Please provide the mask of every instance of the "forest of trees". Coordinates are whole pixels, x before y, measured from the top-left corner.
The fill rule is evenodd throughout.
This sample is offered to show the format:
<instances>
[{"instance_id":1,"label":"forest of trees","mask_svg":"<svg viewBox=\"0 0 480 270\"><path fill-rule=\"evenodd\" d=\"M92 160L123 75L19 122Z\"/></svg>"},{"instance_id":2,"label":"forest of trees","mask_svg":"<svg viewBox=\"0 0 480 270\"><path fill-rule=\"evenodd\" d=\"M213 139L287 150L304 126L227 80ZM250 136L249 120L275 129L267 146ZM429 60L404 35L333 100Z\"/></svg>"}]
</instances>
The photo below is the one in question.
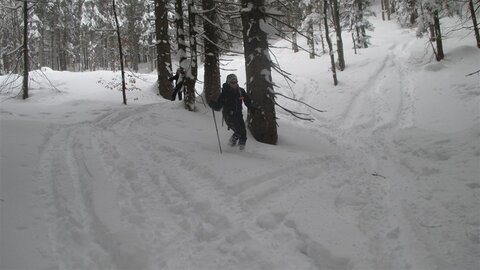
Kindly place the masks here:
<instances>
[{"instance_id":1,"label":"forest of trees","mask_svg":"<svg viewBox=\"0 0 480 270\"><path fill-rule=\"evenodd\" d=\"M220 61L222 57L234 54L243 54L246 60L247 91L260 111L247 117L249 128L256 139L263 142L275 144L277 139L275 109L279 106L301 119L302 115L284 108L276 102L275 84L272 80L271 71L279 72L288 79L288 72L283 71L277 63L271 61L269 47L271 41L282 38L292 43L292 51L304 50L309 52L311 58L327 55L331 58L333 80L337 84L337 72L346 69L344 51L353 48L343 48L343 38L352 38L355 50L369 47L370 43L368 32L374 30L368 19L372 16L381 16L383 20L395 20L403 27L416 28L419 36L425 36L438 62L444 58L442 41L448 33L442 32L441 19L447 16L457 16L462 23L458 27L469 28L476 41L476 46L480 47L480 38L477 19L480 7L480 0L115 0L0 0L0 75L15 73L47 67L57 70L81 71L94 70L118 70L120 66L120 55L123 51L123 63L126 68L135 72L141 69L151 71L157 70L159 93L162 97L170 98L172 86L168 78L179 66L186 72L184 108L194 111L196 96L195 84L197 80L203 81L203 97L209 105L220 92ZM308 40L308 48L300 47L296 41L300 35ZM197 78L197 69L200 64L205 66L205 78ZM370 7L379 1L382 7L381 14L375 14ZM118 34L114 11L118 20ZM119 51L119 40L123 46Z\"/></svg>"}]
</instances>

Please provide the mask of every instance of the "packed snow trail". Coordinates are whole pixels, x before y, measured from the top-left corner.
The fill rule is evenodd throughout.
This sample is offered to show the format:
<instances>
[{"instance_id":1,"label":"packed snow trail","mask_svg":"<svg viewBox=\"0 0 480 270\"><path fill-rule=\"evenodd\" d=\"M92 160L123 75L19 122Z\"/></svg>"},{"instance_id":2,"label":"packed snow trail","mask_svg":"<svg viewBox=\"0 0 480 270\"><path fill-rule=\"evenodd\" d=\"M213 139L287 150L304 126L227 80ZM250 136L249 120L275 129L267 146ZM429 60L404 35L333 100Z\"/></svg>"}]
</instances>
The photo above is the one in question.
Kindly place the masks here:
<instances>
[{"instance_id":1,"label":"packed snow trail","mask_svg":"<svg viewBox=\"0 0 480 270\"><path fill-rule=\"evenodd\" d=\"M398 196L399 191L405 191L409 185L408 176L398 174L397 170L398 162L395 151L392 147L391 137L399 129L412 126L412 114L414 113L410 96L413 89L408 79L411 75L405 67L404 60L399 56L403 51L408 51L407 44L401 44L388 46L388 51L374 73L358 91L339 120L340 124L334 124L343 130L344 135L341 139L348 146L352 160L357 160L360 166L369 170L376 179L358 179L357 186L351 186L347 188L347 192L352 188L358 192L369 194L376 199L366 202L367 206L360 213L359 227L371 240L369 246L372 256L372 262L376 269L407 269L413 266L420 269L431 269L435 266L423 257L428 254L421 244L415 243L417 237L413 231L403 210L404 203L403 198ZM341 195L338 199L337 206L342 207L345 203Z\"/></svg>"},{"instance_id":2,"label":"packed snow trail","mask_svg":"<svg viewBox=\"0 0 480 270\"><path fill-rule=\"evenodd\" d=\"M213 135L210 143L197 141L193 132L178 132L178 129L193 130L197 133L211 133L211 129L204 127L206 115L188 115L182 111L178 112L179 118L175 119L165 116L164 109L158 105L147 105L106 113L92 121L61 125L51 128L41 159L43 194L49 194L48 204L54 206L45 221L52 226L50 238L56 243L52 256L68 269L95 268L140 269L153 269L159 266L171 269L184 269L188 268L209 269L231 268L242 269L300 267L304 269L315 269L322 266L340 269L351 268L350 258L333 255L330 250L301 231L287 215L296 205L289 205L300 190L302 195L309 195L304 191L317 181L319 176L330 167L337 167L339 159L326 141L320 139L302 143L285 141L294 145L280 151L289 151L289 155L266 155L254 149L259 143L250 142L246 153L226 148L224 156L218 155ZM198 118L200 124L189 126L181 119L186 116ZM270 207L279 203L285 206L271 212ZM335 180L332 184L336 190L339 184ZM284 258L283 253L295 254ZM307 156L303 151L310 147ZM210 151L211 156L201 156ZM215 249L219 254L209 254Z\"/></svg>"},{"instance_id":3,"label":"packed snow trail","mask_svg":"<svg viewBox=\"0 0 480 270\"><path fill-rule=\"evenodd\" d=\"M474 269L479 262L473 254L480 254L477 238L479 219L471 212L463 217L451 210L462 208L475 209L479 202L477 192L468 190L478 182L478 177L473 177L472 172L478 171L478 154L475 159L467 160L462 153L453 153L447 149L458 149L465 152L479 151L478 126L467 127L460 133L440 132L418 117L418 106L426 99L435 98L435 94L431 96L423 95L420 81L422 77L415 73L415 54L419 52L411 47L415 42L400 40L385 44L388 51L369 64L373 71L362 87L356 88L344 110L337 113L337 117L318 127L323 133L335 138L336 145L348 152L348 160L354 161L358 167L370 171L377 179L357 178L355 184L345 186L336 200L336 209L352 211L348 208L357 208L359 229L369 238L370 259L374 269ZM451 173L432 163L443 162L448 169L456 162L460 168ZM370 194L370 200L363 202L353 200L359 194ZM452 76L452 80L463 80L459 71L459 76ZM450 198L440 198L442 193ZM432 186L421 182L430 181ZM359 204L366 206L358 209ZM416 145L417 149L408 144Z\"/></svg>"}]
</instances>

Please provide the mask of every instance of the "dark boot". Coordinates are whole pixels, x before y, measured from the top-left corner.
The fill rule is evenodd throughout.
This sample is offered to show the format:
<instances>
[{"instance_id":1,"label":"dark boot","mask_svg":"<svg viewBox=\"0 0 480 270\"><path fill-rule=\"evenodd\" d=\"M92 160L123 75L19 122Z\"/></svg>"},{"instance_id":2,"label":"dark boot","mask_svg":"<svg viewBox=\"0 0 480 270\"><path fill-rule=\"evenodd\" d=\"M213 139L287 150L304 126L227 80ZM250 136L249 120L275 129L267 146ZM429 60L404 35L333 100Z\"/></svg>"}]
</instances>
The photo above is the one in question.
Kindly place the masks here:
<instances>
[{"instance_id":1,"label":"dark boot","mask_svg":"<svg viewBox=\"0 0 480 270\"><path fill-rule=\"evenodd\" d=\"M239 140L239 148L240 150L244 150L245 148L246 141L241 140L240 142Z\"/></svg>"},{"instance_id":2,"label":"dark boot","mask_svg":"<svg viewBox=\"0 0 480 270\"><path fill-rule=\"evenodd\" d=\"M228 144L233 147L234 146L237 144L238 138L236 135L237 134L234 134L230 137L229 142Z\"/></svg>"}]
</instances>

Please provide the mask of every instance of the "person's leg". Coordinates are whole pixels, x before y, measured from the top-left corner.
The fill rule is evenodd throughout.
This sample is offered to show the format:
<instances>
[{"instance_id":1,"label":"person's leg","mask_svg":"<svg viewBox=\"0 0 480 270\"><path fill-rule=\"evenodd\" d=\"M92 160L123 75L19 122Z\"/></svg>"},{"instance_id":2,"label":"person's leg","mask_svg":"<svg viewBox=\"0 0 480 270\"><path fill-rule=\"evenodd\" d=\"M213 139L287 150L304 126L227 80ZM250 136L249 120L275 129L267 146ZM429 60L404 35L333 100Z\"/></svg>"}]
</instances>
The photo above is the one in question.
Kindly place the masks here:
<instances>
[{"instance_id":1,"label":"person's leg","mask_svg":"<svg viewBox=\"0 0 480 270\"><path fill-rule=\"evenodd\" d=\"M171 101L174 101L176 98L177 93L175 90L172 94L171 99Z\"/></svg>"},{"instance_id":2,"label":"person's leg","mask_svg":"<svg viewBox=\"0 0 480 270\"><path fill-rule=\"evenodd\" d=\"M228 144L233 147L234 146L236 145L238 140L238 137L235 132L234 135L233 133L229 140L229 143Z\"/></svg>"},{"instance_id":3,"label":"person's leg","mask_svg":"<svg viewBox=\"0 0 480 270\"><path fill-rule=\"evenodd\" d=\"M245 146L247 138L246 134L246 130L245 123L243 119L243 117L240 118L236 120L236 128L235 132L237 135L239 139L239 144L242 148Z\"/></svg>"},{"instance_id":4,"label":"person's leg","mask_svg":"<svg viewBox=\"0 0 480 270\"><path fill-rule=\"evenodd\" d=\"M237 130L235 120L234 118L228 115L224 115L224 119L226 124L227 124L228 129L232 129L233 133L234 132L230 138L228 144L231 146L235 146L237 143L239 139L239 137L237 133Z\"/></svg>"}]
</instances>

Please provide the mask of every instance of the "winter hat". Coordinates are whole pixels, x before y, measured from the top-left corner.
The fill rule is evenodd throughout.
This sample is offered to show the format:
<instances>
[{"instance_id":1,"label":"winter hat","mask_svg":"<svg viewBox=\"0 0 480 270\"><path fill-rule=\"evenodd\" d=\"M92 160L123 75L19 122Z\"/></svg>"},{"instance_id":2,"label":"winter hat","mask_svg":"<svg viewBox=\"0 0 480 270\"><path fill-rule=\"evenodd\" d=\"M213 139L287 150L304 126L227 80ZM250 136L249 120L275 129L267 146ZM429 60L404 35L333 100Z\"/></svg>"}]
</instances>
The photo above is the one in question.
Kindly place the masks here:
<instances>
[{"instance_id":1,"label":"winter hat","mask_svg":"<svg viewBox=\"0 0 480 270\"><path fill-rule=\"evenodd\" d=\"M233 81L238 81L237 76L234 74L229 74L227 77L226 81L228 84Z\"/></svg>"}]
</instances>

